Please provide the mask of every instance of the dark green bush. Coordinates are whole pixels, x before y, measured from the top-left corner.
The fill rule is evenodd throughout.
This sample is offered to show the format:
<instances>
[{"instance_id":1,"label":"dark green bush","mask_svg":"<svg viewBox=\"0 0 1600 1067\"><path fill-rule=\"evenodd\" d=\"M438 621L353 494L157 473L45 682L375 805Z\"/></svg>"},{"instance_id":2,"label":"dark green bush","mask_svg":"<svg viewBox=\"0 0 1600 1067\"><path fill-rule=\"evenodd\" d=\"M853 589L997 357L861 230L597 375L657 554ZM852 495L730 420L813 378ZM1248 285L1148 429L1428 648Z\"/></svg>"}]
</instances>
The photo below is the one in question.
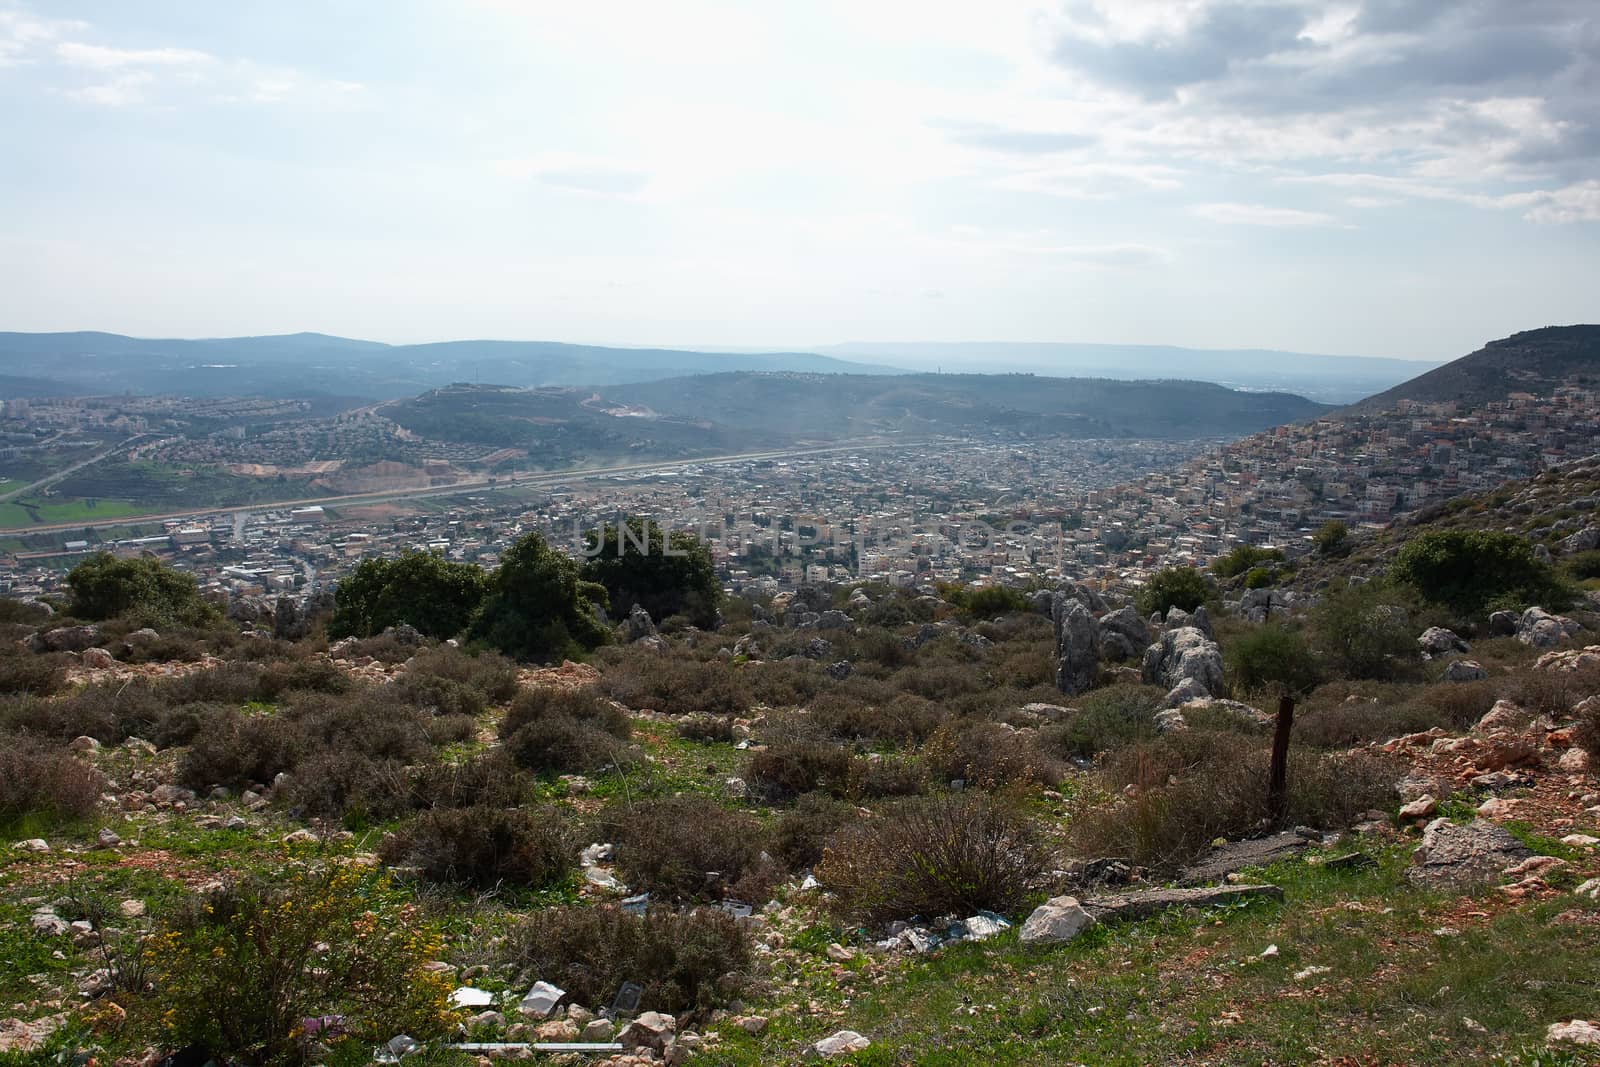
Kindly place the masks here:
<instances>
[{"instance_id":1,"label":"dark green bush","mask_svg":"<svg viewBox=\"0 0 1600 1067\"><path fill-rule=\"evenodd\" d=\"M1063 758L1091 759L1099 753L1154 736L1154 716L1165 694L1159 687L1136 685L1116 685L1093 691L1076 699L1074 712L1062 722L1041 728L1041 744Z\"/></svg>"},{"instance_id":2,"label":"dark green bush","mask_svg":"<svg viewBox=\"0 0 1600 1067\"><path fill-rule=\"evenodd\" d=\"M1314 637L1320 650L1335 670L1351 678L1366 679L1392 678L1414 670L1420 656L1415 633L1400 595L1380 584L1371 582L1358 585L1335 584L1324 591L1312 613Z\"/></svg>"},{"instance_id":3,"label":"dark green bush","mask_svg":"<svg viewBox=\"0 0 1600 1067\"><path fill-rule=\"evenodd\" d=\"M1270 622L1232 636L1225 650L1225 659L1230 683L1241 693L1272 691L1298 695L1309 691L1318 683L1323 669L1301 632Z\"/></svg>"},{"instance_id":4,"label":"dark green bush","mask_svg":"<svg viewBox=\"0 0 1600 1067\"><path fill-rule=\"evenodd\" d=\"M1135 604L1140 614L1147 616L1157 613L1164 615L1172 607L1191 612L1211 598L1213 591L1202 572L1193 567L1175 566L1158 570L1137 593Z\"/></svg>"},{"instance_id":5,"label":"dark green bush","mask_svg":"<svg viewBox=\"0 0 1600 1067\"><path fill-rule=\"evenodd\" d=\"M67 576L66 582L71 594L70 613L79 619L98 620L125 617L159 628L170 625L201 625L215 619L219 612L201 597L194 578L163 563L153 557L121 558L106 552L99 552L75 566Z\"/></svg>"},{"instance_id":6,"label":"dark green bush","mask_svg":"<svg viewBox=\"0 0 1600 1067\"><path fill-rule=\"evenodd\" d=\"M372 638L391 627L407 624L424 635L444 639L462 633L484 599L489 577L477 564L449 561L437 553L412 551L393 557L362 560L336 587L336 608L326 627L330 637Z\"/></svg>"},{"instance_id":7,"label":"dark green bush","mask_svg":"<svg viewBox=\"0 0 1600 1067\"><path fill-rule=\"evenodd\" d=\"M1259 569L1271 571L1261 565L1274 562L1281 563L1286 559L1282 550L1245 544L1240 544L1211 563L1210 570L1219 578L1227 579Z\"/></svg>"},{"instance_id":8,"label":"dark green bush","mask_svg":"<svg viewBox=\"0 0 1600 1067\"><path fill-rule=\"evenodd\" d=\"M620 526L609 526L587 533L583 579L605 588L612 617L625 618L635 603L642 606L656 621L682 615L689 623L703 629L714 629L721 590L708 544L687 531L665 531L653 520L634 518Z\"/></svg>"},{"instance_id":9,"label":"dark green bush","mask_svg":"<svg viewBox=\"0 0 1600 1067\"><path fill-rule=\"evenodd\" d=\"M1425 600L1443 605L1464 617L1481 614L1492 601L1528 606L1536 603L1556 610L1571 602L1570 593L1559 583L1552 568L1534 557L1532 543L1519 535L1499 531L1448 529L1431 531L1411 537L1402 545L1389 569L1390 579L1415 589Z\"/></svg>"}]
</instances>

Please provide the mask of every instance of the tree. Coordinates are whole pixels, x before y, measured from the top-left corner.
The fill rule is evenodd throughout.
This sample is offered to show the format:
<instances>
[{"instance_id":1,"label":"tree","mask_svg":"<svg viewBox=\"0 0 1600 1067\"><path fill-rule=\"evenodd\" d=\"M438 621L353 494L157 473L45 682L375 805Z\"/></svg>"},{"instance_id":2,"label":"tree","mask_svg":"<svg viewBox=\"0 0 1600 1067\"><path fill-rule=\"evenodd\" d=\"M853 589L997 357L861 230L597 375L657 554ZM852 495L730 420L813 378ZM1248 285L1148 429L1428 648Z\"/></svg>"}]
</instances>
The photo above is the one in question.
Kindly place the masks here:
<instances>
[{"instance_id":1,"label":"tree","mask_svg":"<svg viewBox=\"0 0 1600 1067\"><path fill-rule=\"evenodd\" d=\"M1349 530L1346 524L1337 520L1328 520L1313 535L1313 541L1319 555L1328 558L1338 558L1348 554L1350 550L1349 537Z\"/></svg>"},{"instance_id":2,"label":"tree","mask_svg":"<svg viewBox=\"0 0 1600 1067\"><path fill-rule=\"evenodd\" d=\"M1559 583L1552 568L1535 557L1530 542L1523 537L1502 531L1447 529L1428 532L1409 539L1399 550L1389 570L1390 579L1415 589L1425 600L1445 606L1463 617L1481 613L1492 601L1523 606L1540 601L1549 607L1563 607L1571 596Z\"/></svg>"},{"instance_id":3,"label":"tree","mask_svg":"<svg viewBox=\"0 0 1600 1067\"><path fill-rule=\"evenodd\" d=\"M99 552L74 567L66 579L71 595L69 613L84 619L101 620L125 616L154 625L202 625L219 617L216 609L202 598L194 578L167 565L153 557L119 558L107 552Z\"/></svg>"},{"instance_id":4,"label":"tree","mask_svg":"<svg viewBox=\"0 0 1600 1067\"><path fill-rule=\"evenodd\" d=\"M536 532L523 536L504 553L500 567L489 576L485 601L470 627L470 635L516 658L531 659L578 655L607 641L608 633L597 617L596 606L607 595L603 587L581 581L579 564L548 545L542 535Z\"/></svg>"},{"instance_id":5,"label":"tree","mask_svg":"<svg viewBox=\"0 0 1600 1067\"><path fill-rule=\"evenodd\" d=\"M475 564L449 561L437 553L412 551L393 558L364 560L336 587L336 606L327 627L330 637L370 637L390 627L406 623L427 636L443 639L462 633L485 597L487 574Z\"/></svg>"},{"instance_id":6,"label":"tree","mask_svg":"<svg viewBox=\"0 0 1600 1067\"><path fill-rule=\"evenodd\" d=\"M695 625L705 629L716 627L717 605L721 592L709 548L698 536L682 531L665 532L655 521L634 518L620 527L611 525L588 533L583 578L605 588L612 617L622 617L637 603L658 621L675 615L686 616Z\"/></svg>"},{"instance_id":7,"label":"tree","mask_svg":"<svg viewBox=\"0 0 1600 1067\"><path fill-rule=\"evenodd\" d=\"M1224 555L1213 561L1210 567L1213 574L1222 579L1228 579L1255 569L1259 569L1262 564L1285 561L1285 555L1281 549L1260 547L1241 543Z\"/></svg>"},{"instance_id":8,"label":"tree","mask_svg":"<svg viewBox=\"0 0 1600 1067\"><path fill-rule=\"evenodd\" d=\"M1420 653L1400 593L1379 583L1370 582L1361 584L1335 584L1324 591L1313 612L1314 631L1325 656L1343 673L1351 678L1380 679L1391 677L1415 661Z\"/></svg>"},{"instance_id":9,"label":"tree","mask_svg":"<svg viewBox=\"0 0 1600 1067\"><path fill-rule=\"evenodd\" d=\"M1298 699L1318 683L1321 672L1315 655L1300 633L1269 622L1234 639L1227 650L1227 662L1234 685L1249 690L1277 690L1278 706L1269 767L1268 806L1273 818L1281 821L1287 810L1287 759L1295 706Z\"/></svg>"},{"instance_id":10,"label":"tree","mask_svg":"<svg viewBox=\"0 0 1600 1067\"><path fill-rule=\"evenodd\" d=\"M1184 611L1192 612L1210 598L1212 590L1204 575L1195 567L1175 566L1165 568L1155 573L1139 592L1136 599L1136 605L1141 614L1165 613L1174 605Z\"/></svg>"}]
</instances>

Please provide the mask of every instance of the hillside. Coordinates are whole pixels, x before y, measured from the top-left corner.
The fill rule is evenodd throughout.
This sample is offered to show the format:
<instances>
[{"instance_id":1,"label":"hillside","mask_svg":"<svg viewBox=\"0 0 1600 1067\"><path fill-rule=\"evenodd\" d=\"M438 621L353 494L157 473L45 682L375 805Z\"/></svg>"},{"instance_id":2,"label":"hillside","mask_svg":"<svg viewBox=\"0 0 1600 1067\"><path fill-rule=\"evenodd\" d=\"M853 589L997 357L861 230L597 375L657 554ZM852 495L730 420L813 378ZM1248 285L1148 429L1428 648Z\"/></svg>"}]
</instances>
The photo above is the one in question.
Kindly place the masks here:
<instances>
[{"instance_id":1,"label":"hillside","mask_svg":"<svg viewBox=\"0 0 1600 1067\"><path fill-rule=\"evenodd\" d=\"M0 375L18 375L47 380L27 384L33 395L140 393L218 396L286 396L329 395L391 400L457 381L490 381L522 386L605 384L723 371L775 371L899 373L894 369L807 353L730 354L657 348L622 348L542 342L467 340L399 346L311 333L274 336L207 339L146 339L101 332L42 333L0 333Z\"/></svg>"},{"instance_id":2,"label":"hillside","mask_svg":"<svg viewBox=\"0 0 1600 1067\"><path fill-rule=\"evenodd\" d=\"M458 385L435 390L385 407L383 413L412 433L431 440L527 450L534 463L543 467L576 464L585 460L635 455L656 460L737 451L755 445L784 442L773 435L759 435L676 418L638 418L619 414L589 391L562 388L516 389L508 387Z\"/></svg>"},{"instance_id":3,"label":"hillside","mask_svg":"<svg viewBox=\"0 0 1600 1067\"><path fill-rule=\"evenodd\" d=\"M1486 344L1483 348L1353 405L1351 411L1370 412L1391 409L1400 399L1428 403L1453 402L1475 405L1500 400L1515 392L1547 394L1562 381L1576 377L1600 381L1600 325L1550 326L1522 332Z\"/></svg>"},{"instance_id":4,"label":"hillside","mask_svg":"<svg viewBox=\"0 0 1600 1067\"><path fill-rule=\"evenodd\" d=\"M1263 349L1201 349L1167 345L963 342L959 343L854 343L823 347L822 352L848 359L867 359L922 371L940 369L946 372L1027 373L1064 377L1159 378L1180 367L1186 376L1235 388L1289 392L1327 403L1350 403L1404 381L1437 365L1437 361L1313 354Z\"/></svg>"},{"instance_id":5,"label":"hillside","mask_svg":"<svg viewBox=\"0 0 1600 1067\"><path fill-rule=\"evenodd\" d=\"M1276 393L1247 393L1193 381L1124 381L1015 375L905 375L899 376L722 374L627 385L605 390L608 398L678 418L706 419L724 427L813 439L873 432L962 433L993 431L1023 435L1063 435L1081 437L1195 438L1237 436L1272 426L1316 417L1325 407L1300 397Z\"/></svg>"}]
</instances>

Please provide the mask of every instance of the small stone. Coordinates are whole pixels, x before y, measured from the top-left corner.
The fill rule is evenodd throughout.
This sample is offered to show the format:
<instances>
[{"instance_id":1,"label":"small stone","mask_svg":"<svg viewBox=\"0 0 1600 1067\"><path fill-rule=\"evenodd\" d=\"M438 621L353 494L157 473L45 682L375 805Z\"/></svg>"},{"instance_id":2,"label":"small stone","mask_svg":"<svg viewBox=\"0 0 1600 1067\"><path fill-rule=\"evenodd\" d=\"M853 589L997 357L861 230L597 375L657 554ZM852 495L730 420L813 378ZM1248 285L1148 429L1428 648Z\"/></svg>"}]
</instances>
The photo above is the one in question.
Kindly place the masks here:
<instances>
[{"instance_id":1,"label":"small stone","mask_svg":"<svg viewBox=\"0 0 1600 1067\"><path fill-rule=\"evenodd\" d=\"M14 846L17 850L26 852L41 853L50 851L50 845L45 839L34 838L16 842Z\"/></svg>"},{"instance_id":2,"label":"small stone","mask_svg":"<svg viewBox=\"0 0 1600 1067\"><path fill-rule=\"evenodd\" d=\"M1279 957L1280 951L1276 944L1270 944L1260 953L1258 958L1268 959Z\"/></svg>"},{"instance_id":3,"label":"small stone","mask_svg":"<svg viewBox=\"0 0 1600 1067\"><path fill-rule=\"evenodd\" d=\"M100 848L114 848L121 844L122 840L118 834L108 828L103 828L98 831L97 838L97 846Z\"/></svg>"},{"instance_id":4,"label":"small stone","mask_svg":"<svg viewBox=\"0 0 1600 1067\"><path fill-rule=\"evenodd\" d=\"M1401 818L1406 820L1427 819L1432 817L1438 810L1438 801L1432 794L1425 794L1420 797L1402 806L1399 812Z\"/></svg>"},{"instance_id":5,"label":"small stone","mask_svg":"<svg viewBox=\"0 0 1600 1067\"><path fill-rule=\"evenodd\" d=\"M1313 965L1296 972L1293 977L1296 982L1303 982L1311 978L1331 972L1331 968L1327 966Z\"/></svg>"},{"instance_id":6,"label":"small stone","mask_svg":"<svg viewBox=\"0 0 1600 1067\"><path fill-rule=\"evenodd\" d=\"M855 952L835 942L828 945L825 951L829 959L839 963L848 963L856 958Z\"/></svg>"},{"instance_id":7,"label":"small stone","mask_svg":"<svg viewBox=\"0 0 1600 1067\"><path fill-rule=\"evenodd\" d=\"M816 1042L812 1047L815 1053L824 1057L833 1057L863 1051L869 1047L871 1043L867 1037L851 1030L841 1030Z\"/></svg>"},{"instance_id":8,"label":"small stone","mask_svg":"<svg viewBox=\"0 0 1600 1067\"><path fill-rule=\"evenodd\" d=\"M598 1043L610 1042L614 1036L615 1030L614 1024L608 1020L601 1018L595 1018L585 1024L580 1034L580 1040L585 1042Z\"/></svg>"},{"instance_id":9,"label":"small stone","mask_svg":"<svg viewBox=\"0 0 1600 1067\"><path fill-rule=\"evenodd\" d=\"M1583 748L1573 747L1563 752L1558 761L1558 768L1563 772L1575 774L1587 773L1591 768L1591 758L1589 752Z\"/></svg>"},{"instance_id":10,"label":"small stone","mask_svg":"<svg viewBox=\"0 0 1600 1067\"><path fill-rule=\"evenodd\" d=\"M676 1021L673 1016L651 1011L639 1015L618 1034L618 1040L627 1051L642 1048L662 1052L671 1043L676 1027Z\"/></svg>"},{"instance_id":11,"label":"small stone","mask_svg":"<svg viewBox=\"0 0 1600 1067\"><path fill-rule=\"evenodd\" d=\"M535 1027L535 1032L540 1041L555 1042L572 1042L577 1040L581 1032L579 1026L569 1019L562 1019L544 1022Z\"/></svg>"},{"instance_id":12,"label":"small stone","mask_svg":"<svg viewBox=\"0 0 1600 1067\"><path fill-rule=\"evenodd\" d=\"M315 834L308 829L298 829L284 836L283 841L286 844L291 844L314 843L317 839Z\"/></svg>"},{"instance_id":13,"label":"small stone","mask_svg":"<svg viewBox=\"0 0 1600 1067\"><path fill-rule=\"evenodd\" d=\"M1561 838L1561 843L1570 847L1579 848L1591 848L1600 844L1600 837L1581 833L1572 833Z\"/></svg>"},{"instance_id":14,"label":"small stone","mask_svg":"<svg viewBox=\"0 0 1600 1067\"><path fill-rule=\"evenodd\" d=\"M1476 812L1479 816L1487 818L1509 818L1515 810L1515 801L1510 799L1498 797L1490 797L1477 807Z\"/></svg>"},{"instance_id":15,"label":"small stone","mask_svg":"<svg viewBox=\"0 0 1600 1067\"><path fill-rule=\"evenodd\" d=\"M1095 920L1079 903L1077 899L1069 896L1053 898L1034 910L1023 924L1018 939L1024 944L1056 944L1068 942L1095 924Z\"/></svg>"},{"instance_id":16,"label":"small stone","mask_svg":"<svg viewBox=\"0 0 1600 1067\"><path fill-rule=\"evenodd\" d=\"M90 736L82 735L73 739L68 746L71 751L79 753L92 753L100 751L102 743Z\"/></svg>"},{"instance_id":17,"label":"small stone","mask_svg":"<svg viewBox=\"0 0 1600 1067\"><path fill-rule=\"evenodd\" d=\"M1583 1020L1572 1020L1565 1023L1552 1024L1547 1028L1546 1040L1548 1044L1563 1042L1587 1046L1600 1046L1600 1027L1591 1022Z\"/></svg>"},{"instance_id":18,"label":"small stone","mask_svg":"<svg viewBox=\"0 0 1600 1067\"><path fill-rule=\"evenodd\" d=\"M119 910L122 916L126 918L136 918L144 915L147 907L143 901L135 899L127 899L120 902Z\"/></svg>"},{"instance_id":19,"label":"small stone","mask_svg":"<svg viewBox=\"0 0 1600 1067\"><path fill-rule=\"evenodd\" d=\"M734 1020L734 1025L749 1035L758 1036L768 1028L769 1020L764 1016L755 1015L741 1017Z\"/></svg>"}]
</instances>

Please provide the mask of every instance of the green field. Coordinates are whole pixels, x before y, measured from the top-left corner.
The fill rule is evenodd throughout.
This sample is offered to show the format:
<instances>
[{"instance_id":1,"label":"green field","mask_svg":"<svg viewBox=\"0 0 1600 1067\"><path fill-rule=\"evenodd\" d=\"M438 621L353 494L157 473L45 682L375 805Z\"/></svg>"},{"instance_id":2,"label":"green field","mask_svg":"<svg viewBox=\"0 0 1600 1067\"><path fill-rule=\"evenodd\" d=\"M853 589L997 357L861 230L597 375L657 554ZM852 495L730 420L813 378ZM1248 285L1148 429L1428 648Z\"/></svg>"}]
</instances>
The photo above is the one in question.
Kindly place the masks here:
<instances>
[{"instance_id":1,"label":"green field","mask_svg":"<svg viewBox=\"0 0 1600 1067\"><path fill-rule=\"evenodd\" d=\"M20 530L35 526L82 522L98 522L152 510L128 500L61 498L45 503L37 503L30 499L0 504L0 529Z\"/></svg>"}]
</instances>

